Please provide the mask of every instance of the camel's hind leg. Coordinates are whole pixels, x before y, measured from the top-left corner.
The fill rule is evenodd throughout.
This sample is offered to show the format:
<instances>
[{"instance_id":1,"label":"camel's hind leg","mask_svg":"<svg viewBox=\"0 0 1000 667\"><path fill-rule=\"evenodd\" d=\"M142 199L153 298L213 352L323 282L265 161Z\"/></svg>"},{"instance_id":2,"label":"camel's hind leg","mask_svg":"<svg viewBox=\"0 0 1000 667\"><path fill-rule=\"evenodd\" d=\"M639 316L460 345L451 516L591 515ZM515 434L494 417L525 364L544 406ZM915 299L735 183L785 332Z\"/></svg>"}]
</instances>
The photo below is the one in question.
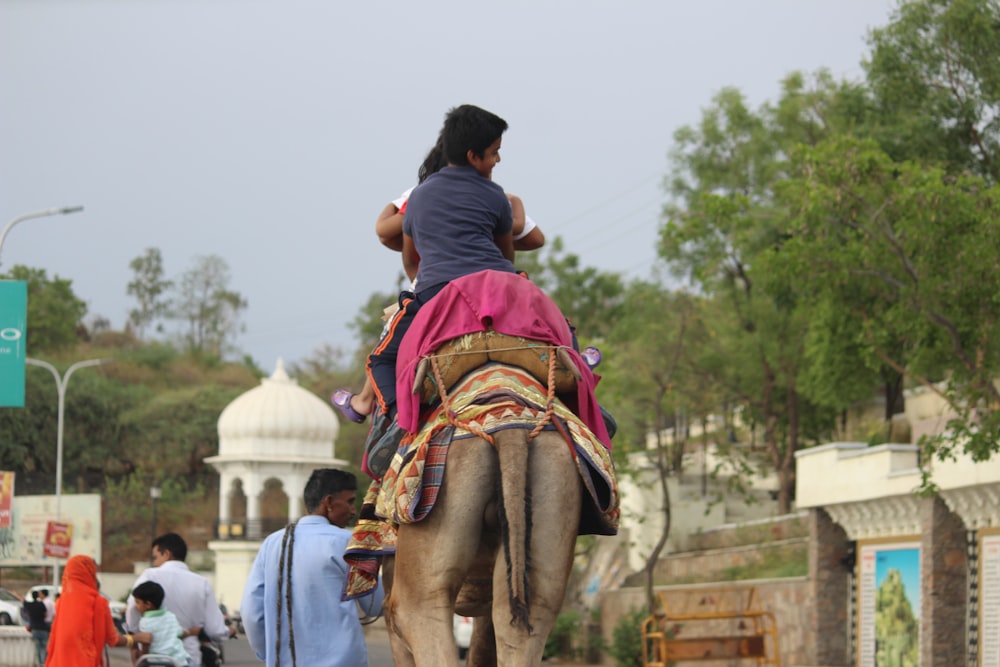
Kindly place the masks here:
<instances>
[{"instance_id":1,"label":"camel's hind leg","mask_svg":"<svg viewBox=\"0 0 1000 667\"><path fill-rule=\"evenodd\" d=\"M476 438L453 443L449 453L444 479L433 511L420 523L399 526L393 587L386 615L391 627L406 643L417 667L456 667L460 664L453 636L453 611L457 593L476 554L482 529L485 506L494 498L496 457L489 444ZM398 650L394 645L394 660Z\"/></svg>"},{"instance_id":2,"label":"camel's hind leg","mask_svg":"<svg viewBox=\"0 0 1000 667\"><path fill-rule=\"evenodd\" d=\"M565 441L556 433L547 431L540 434L528 448L527 499L530 514L527 604L530 630L515 622L508 594L507 567L502 550L495 565L493 620L497 643L497 664L507 667L526 667L540 665L546 639L563 604L568 578L571 570L580 514L581 486L576 465ZM501 454L501 475L508 471ZM516 518L509 516L508 522Z\"/></svg>"}]
</instances>

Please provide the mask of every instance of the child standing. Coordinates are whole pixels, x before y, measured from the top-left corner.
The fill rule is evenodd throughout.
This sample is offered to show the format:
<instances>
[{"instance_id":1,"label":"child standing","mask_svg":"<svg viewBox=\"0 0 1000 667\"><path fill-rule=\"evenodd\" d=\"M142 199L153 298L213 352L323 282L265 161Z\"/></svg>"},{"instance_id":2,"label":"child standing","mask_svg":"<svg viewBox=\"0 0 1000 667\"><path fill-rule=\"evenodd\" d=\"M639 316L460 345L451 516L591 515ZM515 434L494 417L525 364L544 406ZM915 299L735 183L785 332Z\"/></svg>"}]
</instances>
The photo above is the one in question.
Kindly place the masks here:
<instances>
[{"instance_id":1,"label":"child standing","mask_svg":"<svg viewBox=\"0 0 1000 667\"><path fill-rule=\"evenodd\" d=\"M135 587L132 592L136 608L142 615L138 625L141 631L151 633L152 637L148 652L170 656L179 664L191 666L191 661L182 641L186 636L197 636L202 628L194 627L186 630L181 627L175 615L168 610L161 608L164 597L164 589L157 582L147 581Z\"/></svg>"}]
</instances>

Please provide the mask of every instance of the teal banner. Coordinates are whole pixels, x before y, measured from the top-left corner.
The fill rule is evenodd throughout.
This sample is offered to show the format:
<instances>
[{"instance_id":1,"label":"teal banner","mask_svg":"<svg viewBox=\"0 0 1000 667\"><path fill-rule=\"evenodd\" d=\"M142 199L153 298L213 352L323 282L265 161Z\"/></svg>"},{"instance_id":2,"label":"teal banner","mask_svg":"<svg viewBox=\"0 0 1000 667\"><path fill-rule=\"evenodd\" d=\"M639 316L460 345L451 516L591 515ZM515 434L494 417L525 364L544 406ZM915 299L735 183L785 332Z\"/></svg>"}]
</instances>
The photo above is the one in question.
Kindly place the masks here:
<instances>
[{"instance_id":1,"label":"teal banner","mask_svg":"<svg viewBox=\"0 0 1000 667\"><path fill-rule=\"evenodd\" d=\"M0 281L0 407L24 407L25 391L25 369L27 317L27 283L23 281Z\"/></svg>"}]
</instances>

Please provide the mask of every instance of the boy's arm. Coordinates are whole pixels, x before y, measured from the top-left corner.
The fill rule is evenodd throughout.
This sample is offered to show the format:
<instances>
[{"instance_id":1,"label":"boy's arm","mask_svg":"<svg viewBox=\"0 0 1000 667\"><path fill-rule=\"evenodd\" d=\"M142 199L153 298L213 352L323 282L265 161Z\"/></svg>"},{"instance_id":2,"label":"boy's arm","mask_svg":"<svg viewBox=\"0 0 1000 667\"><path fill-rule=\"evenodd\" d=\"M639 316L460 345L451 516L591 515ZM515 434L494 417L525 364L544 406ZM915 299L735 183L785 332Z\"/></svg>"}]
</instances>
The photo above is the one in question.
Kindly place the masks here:
<instances>
[{"instance_id":1,"label":"boy's arm","mask_svg":"<svg viewBox=\"0 0 1000 667\"><path fill-rule=\"evenodd\" d=\"M522 232L523 235L514 234L514 248L518 251L528 251L535 250L542 247L545 242L545 237L541 229L528 218L525 226L530 225L530 230L526 233Z\"/></svg>"},{"instance_id":2,"label":"boy's arm","mask_svg":"<svg viewBox=\"0 0 1000 667\"><path fill-rule=\"evenodd\" d=\"M412 237L404 233L402 235L402 259L404 270L407 276L411 281L415 279L419 266L420 257L415 248Z\"/></svg>"},{"instance_id":3,"label":"boy's arm","mask_svg":"<svg viewBox=\"0 0 1000 667\"><path fill-rule=\"evenodd\" d=\"M526 214L522 200L518 196L507 193L507 197L511 205L513 219L512 232L515 251L528 251L535 250L543 246L545 242L544 234Z\"/></svg>"},{"instance_id":4,"label":"boy's arm","mask_svg":"<svg viewBox=\"0 0 1000 667\"><path fill-rule=\"evenodd\" d=\"M510 203L512 215L512 234L516 237L522 234L526 221L526 216L524 206L522 200L518 196L508 193L506 195Z\"/></svg>"},{"instance_id":5,"label":"boy's arm","mask_svg":"<svg viewBox=\"0 0 1000 667\"><path fill-rule=\"evenodd\" d=\"M399 210L394 203L390 202L379 215L376 224L376 233L381 243L388 248L397 251L401 251L403 246L402 234L403 215Z\"/></svg>"},{"instance_id":6,"label":"boy's arm","mask_svg":"<svg viewBox=\"0 0 1000 667\"><path fill-rule=\"evenodd\" d=\"M503 256L513 263L515 255L513 236L509 231L508 233L494 236L494 241Z\"/></svg>"}]
</instances>

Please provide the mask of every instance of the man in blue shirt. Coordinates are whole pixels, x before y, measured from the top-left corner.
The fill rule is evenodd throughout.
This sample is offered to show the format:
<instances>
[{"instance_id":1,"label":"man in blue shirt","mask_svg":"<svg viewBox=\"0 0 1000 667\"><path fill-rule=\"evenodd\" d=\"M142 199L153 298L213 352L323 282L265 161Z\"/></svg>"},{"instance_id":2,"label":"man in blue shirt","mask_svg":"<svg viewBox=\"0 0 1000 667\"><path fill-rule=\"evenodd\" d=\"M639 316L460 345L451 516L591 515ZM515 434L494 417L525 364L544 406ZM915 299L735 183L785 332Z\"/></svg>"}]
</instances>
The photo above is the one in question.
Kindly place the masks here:
<instances>
[{"instance_id":1,"label":"man in blue shirt","mask_svg":"<svg viewBox=\"0 0 1000 667\"><path fill-rule=\"evenodd\" d=\"M308 514L265 539L254 562L246 585L240 610L247 638L257 657L270 667L280 664L287 667L368 667L367 650L358 613L359 604L367 614L380 615L383 597L381 583L372 593L356 601L341 601L348 568L342 557L352 533L346 527L354 517L357 482L354 475L337 469L318 469L313 472L304 489L304 500Z\"/></svg>"}]
</instances>

